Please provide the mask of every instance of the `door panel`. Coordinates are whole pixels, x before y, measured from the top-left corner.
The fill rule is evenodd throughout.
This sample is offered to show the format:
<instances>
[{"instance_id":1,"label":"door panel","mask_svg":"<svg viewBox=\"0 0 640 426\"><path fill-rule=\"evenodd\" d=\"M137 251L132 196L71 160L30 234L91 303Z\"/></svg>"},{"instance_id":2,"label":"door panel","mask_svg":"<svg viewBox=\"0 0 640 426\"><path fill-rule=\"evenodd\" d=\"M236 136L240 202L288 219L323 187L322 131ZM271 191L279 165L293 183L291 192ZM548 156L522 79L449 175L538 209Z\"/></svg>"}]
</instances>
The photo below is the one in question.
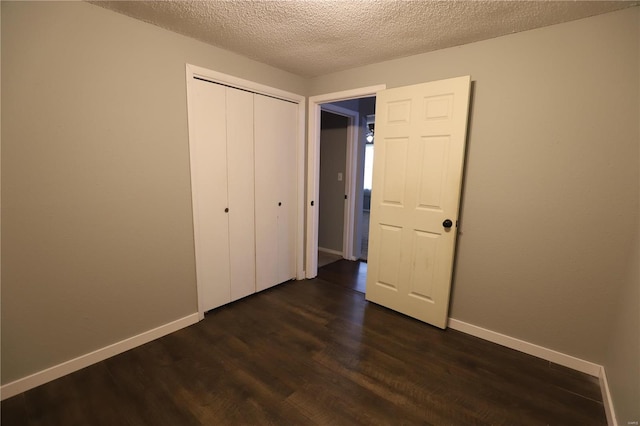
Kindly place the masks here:
<instances>
[{"instance_id":1,"label":"door panel","mask_svg":"<svg viewBox=\"0 0 640 426\"><path fill-rule=\"evenodd\" d=\"M433 260L437 258L437 249L438 235L426 232L415 230L413 235L411 261L413 267L410 280L409 294L420 299L425 300L433 301L433 286L435 269L435 265Z\"/></svg>"},{"instance_id":2,"label":"door panel","mask_svg":"<svg viewBox=\"0 0 640 426\"><path fill-rule=\"evenodd\" d=\"M407 157L407 153L409 142L407 138L389 138L386 142L386 152L384 160L384 172L387 177L383 182L382 191L383 189L383 203L387 205L395 205L402 207L404 202L406 179Z\"/></svg>"},{"instance_id":3,"label":"door panel","mask_svg":"<svg viewBox=\"0 0 640 426\"><path fill-rule=\"evenodd\" d=\"M297 105L289 102L255 94L254 101L255 126L256 218L256 273L257 277L256 288L260 291L295 277L296 192L297 188L296 147L297 117Z\"/></svg>"},{"instance_id":4,"label":"door panel","mask_svg":"<svg viewBox=\"0 0 640 426\"><path fill-rule=\"evenodd\" d=\"M229 248L228 215L224 209L228 207L227 192L226 110L225 104L226 92L223 86L196 80L192 83L194 88L192 95L193 116L195 121L193 139L190 143L190 148L193 152L192 159L197 174L192 183L199 194L207 194L194 202L194 219L199 223L199 232L195 234L196 254L196 262L204 267L198 268L199 289L203 292L198 296L204 312L230 302L229 277Z\"/></svg>"},{"instance_id":5,"label":"door panel","mask_svg":"<svg viewBox=\"0 0 640 426\"><path fill-rule=\"evenodd\" d=\"M455 224L458 216L467 122L470 82L469 76L378 92L376 114L376 154L374 158L373 187L371 205L371 232L366 299L442 328L446 327L456 234L456 228L443 228L443 221L448 218Z\"/></svg>"},{"instance_id":6,"label":"door panel","mask_svg":"<svg viewBox=\"0 0 640 426\"><path fill-rule=\"evenodd\" d=\"M279 260L278 283L292 279L296 276L295 262L296 215L297 211L296 204L297 178L296 155L297 106L291 102L279 101L279 113L282 117L282 122L279 129L280 149L279 186L282 203L278 210L278 250Z\"/></svg>"},{"instance_id":7,"label":"door panel","mask_svg":"<svg viewBox=\"0 0 640 426\"><path fill-rule=\"evenodd\" d=\"M424 137L419 141L418 148L419 153L418 158L422 166L420 170L418 197L418 207L421 208L441 210L441 205L442 187L447 175L447 171L448 137Z\"/></svg>"},{"instance_id":8,"label":"door panel","mask_svg":"<svg viewBox=\"0 0 640 426\"><path fill-rule=\"evenodd\" d=\"M244 297L255 292L255 250L254 203L254 141L253 126L248 124L253 122L253 94L248 92L226 87L228 183L229 212L228 216L229 224L230 281L231 301Z\"/></svg>"},{"instance_id":9,"label":"door panel","mask_svg":"<svg viewBox=\"0 0 640 426\"><path fill-rule=\"evenodd\" d=\"M276 127L271 106L273 99L264 96L254 95L255 166L256 179L255 184L256 254L256 290L261 291L278 283L278 230L277 226L278 206L278 172L279 162L278 141L273 131Z\"/></svg>"},{"instance_id":10,"label":"door panel","mask_svg":"<svg viewBox=\"0 0 640 426\"><path fill-rule=\"evenodd\" d=\"M296 130L298 126L298 106L290 102L273 99L273 108L277 123L278 155L279 160L278 177L279 201L283 204L278 206L278 277L277 284L295 278L296 272L295 254L296 246L296 193L297 189L296 148Z\"/></svg>"},{"instance_id":11,"label":"door panel","mask_svg":"<svg viewBox=\"0 0 640 426\"><path fill-rule=\"evenodd\" d=\"M393 226L380 224L378 230L380 245L378 256L376 256L379 266L379 277L376 284L388 290L397 291L400 276L401 260L400 255L402 232L402 228Z\"/></svg>"}]
</instances>

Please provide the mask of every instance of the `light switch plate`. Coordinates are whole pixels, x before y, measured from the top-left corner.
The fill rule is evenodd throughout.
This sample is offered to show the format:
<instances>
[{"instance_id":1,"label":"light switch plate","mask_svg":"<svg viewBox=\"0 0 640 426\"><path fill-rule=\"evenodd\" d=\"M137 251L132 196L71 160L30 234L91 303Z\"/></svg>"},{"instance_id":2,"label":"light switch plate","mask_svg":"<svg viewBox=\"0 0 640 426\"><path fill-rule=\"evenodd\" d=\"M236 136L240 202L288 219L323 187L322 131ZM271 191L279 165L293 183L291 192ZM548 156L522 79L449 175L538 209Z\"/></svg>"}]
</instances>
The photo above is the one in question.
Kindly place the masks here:
<instances>
[{"instance_id":1,"label":"light switch plate","mask_svg":"<svg viewBox=\"0 0 640 426\"><path fill-rule=\"evenodd\" d=\"M338 181L342 181L343 179L343 175L340 171L338 174Z\"/></svg>"}]
</instances>

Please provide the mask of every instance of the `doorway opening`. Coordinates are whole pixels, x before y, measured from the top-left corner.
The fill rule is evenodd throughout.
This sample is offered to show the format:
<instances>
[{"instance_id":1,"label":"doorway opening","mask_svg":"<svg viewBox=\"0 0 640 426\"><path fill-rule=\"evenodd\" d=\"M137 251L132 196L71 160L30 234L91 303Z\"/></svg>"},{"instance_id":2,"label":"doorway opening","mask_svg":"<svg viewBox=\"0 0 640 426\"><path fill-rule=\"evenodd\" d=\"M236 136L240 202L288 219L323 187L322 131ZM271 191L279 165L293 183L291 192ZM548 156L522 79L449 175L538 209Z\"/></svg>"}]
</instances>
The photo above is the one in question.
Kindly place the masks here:
<instances>
[{"instance_id":1,"label":"doorway opening","mask_svg":"<svg viewBox=\"0 0 640 426\"><path fill-rule=\"evenodd\" d=\"M370 198L371 188L371 180L365 183L367 177L366 151L367 139L370 135L367 121L362 119L363 115L375 109L375 98L363 98L325 104L321 104L320 125L320 166L318 207L318 274L319 278L361 293L366 292L367 262L362 260L362 252L366 256L368 245L369 226L368 217L370 203L365 207L366 192Z\"/></svg>"},{"instance_id":2,"label":"doorway opening","mask_svg":"<svg viewBox=\"0 0 640 426\"><path fill-rule=\"evenodd\" d=\"M362 215L361 225L360 248L360 255L359 259L366 262L368 258L369 232L371 198L371 194L373 178L374 139L375 133L375 114L370 114L366 116L364 160L363 175L363 199L361 215Z\"/></svg>"},{"instance_id":3,"label":"doorway opening","mask_svg":"<svg viewBox=\"0 0 640 426\"><path fill-rule=\"evenodd\" d=\"M352 263L366 259L368 251L368 215L371 186L370 174L365 188L365 163L367 139L371 134L374 127L375 109L375 95L379 90L383 90L386 86L376 86L314 97L309 98L308 178L307 231L307 250L306 273L307 278L312 278L318 275L318 265L323 265L327 254L336 256L339 260L334 264L337 269L340 262ZM322 145L323 121L335 114L350 117L349 129L341 133L351 136L342 142L341 154L328 154ZM338 207L332 214L333 220L326 221L323 216L327 201L323 199L324 185L339 187L336 194L343 195L340 204L334 194L333 204ZM325 235L318 235L333 227L333 247L327 247ZM359 275L366 275L361 268L357 268ZM329 166L330 172L323 170L324 166ZM338 220L341 211L343 220ZM341 246L343 251L335 249Z\"/></svg>"},{"instance_id":4,"label":"doorway opening","mask_svg":"<svg viewBox=\"0 0 640 426\"><path fill-rule=\"evenodd\" d=\"M358 144L358 136L359 114L357 101L345 101L321 105L320 140L319 192L317 201L318 219L318 265L321 267L341 259L349 259L352 248L352 241L349 237L349 230L353 221L350 194L355 183L353 169L354 158L358 155L353 150Z\"/></svg>"},{"instance_id":5,"label":"doorway opening","mask_svg":"<svg viewBox=\"0 0 640 426\"><path fill-rule=\"evenodd\" d=\"M370 96L336 102L321 104L320 137L320 160L318 208L318 268L342 259L349 261L366 261L368 250L369 218L370 200L372 181L372 149L375 114L375 97ZM364 265L361 275L366 277L366 265Z\"/></svg>"}]
</instances>

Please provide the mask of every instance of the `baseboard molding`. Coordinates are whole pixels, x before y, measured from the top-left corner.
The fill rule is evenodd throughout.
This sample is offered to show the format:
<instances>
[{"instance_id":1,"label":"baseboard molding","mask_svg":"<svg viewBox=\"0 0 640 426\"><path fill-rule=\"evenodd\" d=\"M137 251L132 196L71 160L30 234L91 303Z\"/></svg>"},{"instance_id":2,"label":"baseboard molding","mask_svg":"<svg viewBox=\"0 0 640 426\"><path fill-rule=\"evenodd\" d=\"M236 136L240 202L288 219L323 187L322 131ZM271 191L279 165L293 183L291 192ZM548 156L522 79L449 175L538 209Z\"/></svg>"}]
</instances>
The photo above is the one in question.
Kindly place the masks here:
<instances>
[{"instance_id":1,"label":"baseboard molding","mask_svg":"<svg viewBox=\"0 0 640 426\"><path fill-rule=\"evenodd\" d=\"M531 343L480 327L449 317L449 327L453 329L515 350L550 361L563 366L591 375L598 378L602 369L600 365L587 361L559 352Z\"/></svg>"},{"instance_id":2,"label":"baseboard molding","mask_svg":"<svg viewBox=\"0 0 640 426\"><path fill-rule=\"evenodd\" d=\"M320 247L318 247L318 251L320 251L326 253L342 256L344 252L331 249Z\"/></svg>"},{"instance_id":3,"label":"baseboard molding","mask_svg":"<svg viewBox=\"0 0 640 426\"><path fill-rule=\"evenodd\" d=\"M601 367L599 377L598 375L602 394L603 402L605 410L607 421L608 426L618 426L617 418L616 417L613 403L610 391L609 386L604 367Z\"/></svg>"},{"instance_id":4,"label":"baseboard molding","mask_svg":"<svg viewBox=\"0 0 640 426\"><path fill-rule=\"evenodd\" d=\"M6 399L91 365L176 331L198 322L198 312L187 316L134 336L62 363L25 377L1 386L0 389L0 400Z\"/></svg>"}]
</instances>

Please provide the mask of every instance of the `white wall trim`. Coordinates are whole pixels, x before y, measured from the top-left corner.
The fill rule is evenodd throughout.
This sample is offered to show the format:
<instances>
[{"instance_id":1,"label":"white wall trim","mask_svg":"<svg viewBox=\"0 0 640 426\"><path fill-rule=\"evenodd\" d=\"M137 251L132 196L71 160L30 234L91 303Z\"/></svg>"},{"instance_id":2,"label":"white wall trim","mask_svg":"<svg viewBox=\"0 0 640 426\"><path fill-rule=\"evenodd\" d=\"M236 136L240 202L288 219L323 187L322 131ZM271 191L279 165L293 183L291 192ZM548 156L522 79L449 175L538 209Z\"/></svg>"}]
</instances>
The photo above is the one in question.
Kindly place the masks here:
<instances>
[{"instance_id":1,"label":"white wall trim","mask_svg":"<svg viewBox=\"0 0 640 426\"><path fill-rule=\"evenodd\" d=\"M318 247L318 212L317 205L311 207L312 200L316 204L319 194L320 120L320 104L371 96L375 96L377 92L386 89L385 84L354 89L309 97L307 152L307 195L306 210L307 214L306 231L306 278L313 278L317 276L317 258L316 254Z\"/></svg>"},{"instance_id":2,"label":"white wall trim","mask_svg":"<svg viewBox=\"0 0 640 426\"><path fill-rule=\"evenodd\" d=\"M617 418L616 417L613 402L610 391L609 386L604 367L601 367L599 375L599 379L605 411L608 426L618 426Z\"/></svg>"},{"instance_id":3,"label":"white wall trim","mask_svg":"<svg viewBox=\"0 0 640 426\"><path fill-rule=\"evenodd\" d=\"M584 360L559 352L531 343L493 331L482 328L453 318L449 318L449 327L453 329L512 349L547 360L566 367L588 374L595 377L599 377L602 369L600 365Z\"/></svg>"},{"instance_id":4,"label":"white wall trim","mask_svg":"<svg viewBox=\"0 0 640 426\"><path fill-rule=\"evenodd\" d=\"M199 318L198 313L194 313L187 316L102 348L54 366L9 383L1 386L0 391L0 399L3 400L11 397L84 368L101 361L174 332L178 330L189 326L198 322Z\"/></svg>"},{"instance_id":5,"label":"white wall trim","mask_svg":"<svg viewBox=\"0 0 640 426\"><path fill-rule=\"evenodd\" d=\"M306 167L305 162L306 148L305 144L306 116L306 99L302 96L298 103L298 140L296 145L297 153L296 163L297 169L297 201L296 246L296 280L302 280L306 278L305 265L305 210L306 206L305 191L305 179Z\"/></svg>"},{"instance_id":6,"label":"white wall trim","mask_svg":"<svg viewBox=\"0 0 640 426\"><path fill-rule=\"evenodd\" d=\"M343 252L331 249L320 247L318 247L318 251L321 252L342 256L343 256Z\"/></svg>"},{"instance_id":7,"label":"white wall trim","mask_svg":"<svg viewBox=\"0 0 640 426\"><path fill-rule=\"evenodd\" d=\"M296 103L305 103L305 98L303 96L261 84L248 80L243 79L230 75L218 72L205 68L190 64L186 64L187 73L188 77L200 77L211 81L262 94L276 97Z\"/></svg>"}]
</instances>

